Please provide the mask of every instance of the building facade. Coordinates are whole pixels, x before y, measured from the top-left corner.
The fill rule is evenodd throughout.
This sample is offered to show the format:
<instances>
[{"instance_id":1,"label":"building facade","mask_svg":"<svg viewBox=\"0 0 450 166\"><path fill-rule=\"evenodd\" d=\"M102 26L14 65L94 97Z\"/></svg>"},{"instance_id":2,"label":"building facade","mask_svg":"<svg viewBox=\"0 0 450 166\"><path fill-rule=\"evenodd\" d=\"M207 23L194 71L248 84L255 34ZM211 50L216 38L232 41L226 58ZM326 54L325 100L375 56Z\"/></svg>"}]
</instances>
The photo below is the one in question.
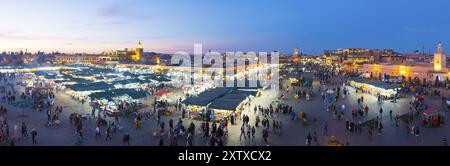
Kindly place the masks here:
<instances>
[{"instance_id":1,"label":"building facade","mask_svg":"<svg viewBox=\"0 0 450 166\"><path fill-rule=\"evenodd\" d=\"M362 74L367 77L378 79L395 79L397 80L421 83L428 83L436 81L441 82L449 80L450 76L449 70L446 66L446 56L443 50L443 46L440 42L438 45L437 51L434 55L433 63L416 63L412 65L394 64L387 64L383 63L379 64L366 64L362 65L358 72Z\"/></svg>"},{"instance_id":2,"label":"building facade","mask_svg":"<svg viewBox=\"0 0 450 166\"><path fill-rule=\"evenodd\" d=\"M105 51L100 55L55 55L51 60L52 62L61 63L75 63L79 62L86 63L107 62L113 61L140 62L144 54L142 44L140 40L136 49L132 49L112 50Z\"/></svg>"},{"instance_id":3,"label":"building facade","mask_svg":"<svg viewBox=\"0 0 450 166\"><path fill-rule=\"evenodd\" d=\"M126 48L124 49L112 50L104 51L100 60L111 61L127 61L140 62L143 55L143 49L141 41L139 41L136 49L130 49Z\"/></svg>"}]
</instances>

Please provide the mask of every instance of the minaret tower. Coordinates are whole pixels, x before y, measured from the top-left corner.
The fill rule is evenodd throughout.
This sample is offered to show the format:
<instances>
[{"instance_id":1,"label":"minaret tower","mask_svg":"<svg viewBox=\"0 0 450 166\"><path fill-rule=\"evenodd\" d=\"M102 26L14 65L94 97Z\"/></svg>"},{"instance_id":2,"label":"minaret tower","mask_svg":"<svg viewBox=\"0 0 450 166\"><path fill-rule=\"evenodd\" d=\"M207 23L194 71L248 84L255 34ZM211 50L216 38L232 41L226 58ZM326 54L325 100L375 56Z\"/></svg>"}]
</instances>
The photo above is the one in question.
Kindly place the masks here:
<instances>
[{"instance_id":1,"label":"minaret tower","mask_svg":"<svg viewBox=\"0 0 450 166\"><path fill-rule=\"evenodd\" d=\"M295 64L297 64L299 60L299 52L297 48L294 49L293 60Z\"/></svg>"},{"instance_id":2,"label":"minaret tower","mask_svg":"<svg viewBox=\"0 0 450 166\"><path fill-rule=\"evenodd\" d=\"M439 42L437 51L434 55L434 69L435 71L439 71L443 68L446 68L446 55L443 51L443 46L441 42L440 44Z\"/></svg>"},{"instance_id":3,"label":"minaret tower","mask_svg":"<svg viewBox=\"0 0 450 166\"><path fill-rule=\"evenodd\" d=\"M137 62L140 61L141 61L141 57L143 54L143 49L141 41L139 41L138 44L137 48L135 50L135 55L132 56L132 60Z\"/></svg>"}]
</instances>

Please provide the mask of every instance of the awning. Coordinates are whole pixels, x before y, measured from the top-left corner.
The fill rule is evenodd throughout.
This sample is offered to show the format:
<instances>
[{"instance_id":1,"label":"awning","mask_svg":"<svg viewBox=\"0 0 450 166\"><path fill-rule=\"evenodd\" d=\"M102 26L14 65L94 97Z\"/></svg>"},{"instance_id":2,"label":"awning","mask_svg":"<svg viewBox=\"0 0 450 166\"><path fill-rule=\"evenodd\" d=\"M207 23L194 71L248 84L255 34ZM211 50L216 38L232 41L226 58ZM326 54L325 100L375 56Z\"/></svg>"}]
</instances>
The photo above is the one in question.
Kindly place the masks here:
<instances>
[{"instance_id":1,"label":"awning","mask_svg":"<svg viewBox=\"0 0 450 166\"><path fill-rule=\"evenodd\" d=\"M204 106L207 106L213 99L214 98L204 97L190 97L181 102L187 105Z\"/></svg>"},{"instance_id":2,"label":"awning","mask_svg":"<svg viewBox=\"0 0 450 166\"><path fill-rule=\"evenodd\" d=\"M374 86L379 88L388 89L396 89L400 88L400 86L392 84L388 84L383 82L375 81L368 79L360 77L350 77L349 80L352 81L360 83L362 83Z\"/></svg>"},{"instance_id":3,"label":"awning","mask_svg":"<svg viewBox=\"0 0 450 166\"><path fill-rule=\"evenodd\" d=\"M168 94L172 93L171 92L166 90L161 90L156 93L154 94L157 96L162 96Z\"/></svg>"},{"instance_id":4,"label":"awning","mask_svg":"<svg viewBox=\"0 0 450 166\"><path fill-rule=\"evenodd\" d=\"M214 109L224 110L235 111L240 104L242 103L242 100L238 100L224 99L217 99L210 104L209 108Z\"/></svg>"}]
</instances>

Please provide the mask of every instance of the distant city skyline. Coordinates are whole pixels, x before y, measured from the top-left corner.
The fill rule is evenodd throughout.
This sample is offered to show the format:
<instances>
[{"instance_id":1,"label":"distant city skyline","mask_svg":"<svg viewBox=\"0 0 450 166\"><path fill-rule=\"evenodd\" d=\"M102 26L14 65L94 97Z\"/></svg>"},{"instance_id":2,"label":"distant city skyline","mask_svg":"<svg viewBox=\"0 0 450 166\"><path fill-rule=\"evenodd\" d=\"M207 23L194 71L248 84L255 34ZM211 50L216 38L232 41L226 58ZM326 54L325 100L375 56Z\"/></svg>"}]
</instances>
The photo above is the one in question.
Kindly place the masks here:
<instances>
[{"instance_id":1,"label":"distant city skyline","mask_svg":"<svg viewBox=\"0 0 450 166\"><path fill-rule=\"evenodd\" d=\"M193 52L194 43L202 43L204 50L224 51L278 51L284 54L292 54L295 47L305 54L321 54L325 50L345 48L392 49L402 53L411 53L416 50L427 53L433 53L437 43L441 41L444 45L450 45L450 24L448 20L450 15L450 1L446 0L365 0L346 0L338 1L328 0L306 1L289 0L281 1L262 0L257 2L233 0L219 1L194 0L190 1L172 0L136 0L132 1L120 0L79 0L75 1L65 0L42 0L38 2L30 0L0 0L0 24L0 51L17 51L26 49L32 53L39 50L47 52L56 51L68 53L100 53L105 50L124 48L134 48L140 39L146 52L173 53L177 51Z\"/></svg>"}]
</instances>

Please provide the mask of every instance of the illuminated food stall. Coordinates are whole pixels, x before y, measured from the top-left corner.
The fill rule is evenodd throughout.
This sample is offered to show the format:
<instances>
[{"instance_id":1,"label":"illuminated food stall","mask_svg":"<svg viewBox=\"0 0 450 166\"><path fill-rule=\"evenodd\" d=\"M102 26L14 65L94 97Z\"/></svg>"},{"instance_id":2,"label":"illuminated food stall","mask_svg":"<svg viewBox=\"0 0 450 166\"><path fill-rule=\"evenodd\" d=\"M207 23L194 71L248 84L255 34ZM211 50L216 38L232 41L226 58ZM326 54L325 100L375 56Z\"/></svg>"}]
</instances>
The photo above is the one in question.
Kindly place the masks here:
<instances>
[{"instance_id":1,"label":"illuminated food stall","mask_svg":"<svg viewBox=\"0 0 450 166\"><path fill-rule=\"evenodd\" d=\"M214 88L205 91L201 93L196 97L190 97L182 101L184 108L191 114L188 116L195 118L200 118L213 121L222 120L229 117L233 113L237 113L244 104L250 101L254 98L259 95L258 89L254 88L254 89L219 88Z\"/></svg>"},{"instance_id":2,"label":"illuminated food stall","mask_svg":"<svg viewBox=\"0 0 450 166\"><path fill-rule=\"evenodd\" d=\"M300 86L300 75L296 72L293 72L286 74L286 76L288 79L291 86Z\"/></svg>"},{"instance_id":3,"label":"illuminated food stall","mask_svg":"<svg viewBox=\"0 0 450 166\"><path fill-rule=\"evenodd\" d=\"M182 101L182 103L184 107L189 113L191 118L200 118L201 116L202 115L206 113L207 106L208 106L213 99L214 98L206 97L190 97Z\"/></svg>"},{"instance_id":4,"label":"illuminated food stall","mask_svg":"<svg viewBox=\"0 0 450 166\"><path fill-rule=\"evenodd\" d=\"M213 121L217 120L222 120L227 118L233 113L237 113L242 110L241 109L244 102L243 100L235 99L226 99L220 98L222 99L218 99L212 102L209 107L212 111L212 115L214 115Z\"/></svg>"},{"instance_id":5,"label":"illuminated food stall","mask_svg":"<svg viewBox=\"0 0 450 166\"><path fill-rule=\"evenodd\" d=\"M292 72L287 74L287 78L289 79L289 84L290 82L291 86L305 86L310 87L313 85L314 79L314 74L310 72Z\"/></svg>"},{"instance_id":6,"label":"illuminated food stall","mask_svg":"<svg viewBox=\"0 0 450 166\"><path fill-rule=\"evenodd\" d=\"M349 78L349 85L353 87L361 90L366 93L368 93L374 95L380 95L389 98L394 98L401 86L374 81L365 78L357 77L351 77L353 78Z\"/></svg>"}]
</instances>

